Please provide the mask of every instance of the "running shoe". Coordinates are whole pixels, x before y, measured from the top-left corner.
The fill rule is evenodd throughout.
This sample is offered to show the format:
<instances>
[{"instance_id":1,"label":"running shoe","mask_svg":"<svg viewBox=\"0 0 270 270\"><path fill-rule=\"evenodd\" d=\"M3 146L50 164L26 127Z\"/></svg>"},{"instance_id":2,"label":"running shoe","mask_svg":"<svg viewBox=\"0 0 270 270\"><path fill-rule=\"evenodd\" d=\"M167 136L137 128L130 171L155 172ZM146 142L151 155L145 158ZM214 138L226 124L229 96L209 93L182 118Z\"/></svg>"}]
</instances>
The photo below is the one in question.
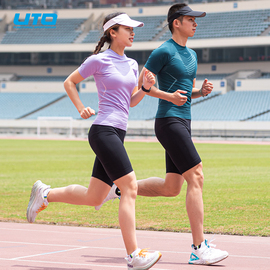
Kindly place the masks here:
<instances>
[{"instance_id":1,"label":"running shoe","mask_svg":"<svg viewBox=\"0 0 270 270\"><path fill-rule=\"evenodd\" d=\"M48 196L44 197L44 191L51 188L47 185L42 183L39 179L38 181L35 182L32 188L32 189L28 206L27 211L27 218L28 222L33 223L38 213L47 208L48 204L47 197Z\"/></svg>"},{"instance_id":2,"label":"running shoe","mask_svg":"<svg viewBox=\"0 0 270 270\"><path fill-rule=\"evenodd\" d=\"M217 263L225 259L229 256L228 252L213 248L212 246L216 247L215 246L215 245L209 243L209 245L207 240L206 240L198 247L194 247L196 246L192 245L192 252L189 260L189 264L209 265Z\"/></svg>"},{"instance_id":3,"label":"running shoe","mask_svg":"<svg viewBox=\"0 0 270 270\"><path fill-rule=\"evenodd\" d=\"M129 255L125 258L127 261L128 270L145 270L149 269L155 264L156 264L161 257L163 255L158 251L156 251L152 253L148 252L147 249L137 249L130 255Z\"/></svg>"},{"instance_id":4,"label":"running shoe","mask_svg":"<svg viewBox=\"0 0 270 270\"><path fill-rule=\"evenodd\" d=\"M117 197L118 198L120 199L121 195L116 193L117 187L114 183L113 185L107 196L102 203L102 204L101 204L97 206L95 206L95 209L98 210L102 207L103 204L107 202L107 201L112 200L114 201Z\"/></svg>"}]
</instances>

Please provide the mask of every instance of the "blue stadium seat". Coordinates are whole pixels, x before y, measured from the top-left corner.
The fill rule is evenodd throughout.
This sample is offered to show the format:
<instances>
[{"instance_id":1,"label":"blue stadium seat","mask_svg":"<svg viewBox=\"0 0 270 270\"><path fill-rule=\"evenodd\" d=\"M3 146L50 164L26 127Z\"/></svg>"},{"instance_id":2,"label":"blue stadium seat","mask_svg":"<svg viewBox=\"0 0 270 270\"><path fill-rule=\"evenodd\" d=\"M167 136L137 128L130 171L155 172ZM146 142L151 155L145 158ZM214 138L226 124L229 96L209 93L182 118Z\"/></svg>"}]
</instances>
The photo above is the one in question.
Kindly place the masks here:
<instances>
[{"instance_id":1,"label":"blue stadium seat","mask_svg":"<svg viewBox=\"0 0 270 270\"><path fill-rule=\"evenodd\" d=\"M59 93L0 93L0 119L17 119L36 110L53 102L66 95L65 94Z\"/></svg>"},{"instance_id":2,"label":"blue stadium seat","mask_svg":"<svg viewBox=\"0 0 270 270\"><path fill-rule=\"evenodd\" d=\"M204 121L237 121L246 120L250 118L266 111L270 110L270 91L231 91L226 94L221 95L197 104L195 104L191 107L192 117L193 120Z\"/></svg>"},{"instance_id":3,"label":"blue stadium seat","mask_svg":"<svg viewBox=\"0 0 270 270\"><path fill-rule=\"evenodd\" d=\"M82 32L81 30L77 30L78 28L86 19L58 19L55 28L39 28L27 29L21 28L23 29L17 29L13 31L7 31L2 39L1 44L56 44L69 43L73 43L74 41ZM37 28L38 27L42 26L40 20L37 24ZM29 24L31 25L31 20Z\"/></svg>"},{"instance_id":4,"label":"blue stadium seat","mask_svg":"<svg viewBox=\"0 0 270 270\"><path fill-rule=\"evenodd\" d=\"M37 119L37 117L67 117L71 117L75 119L82 119L76 108L68 97L66 95L66 97L53 104L38 111L26 117L26 119ZM97 114L98 110L98 97L97 93L79 93L80 98L82 102L85 106L89 106L96 111ZM95 119L96 116L91 116L91 120Z\"/></svg>"},{"instance_id":5,"label":"blue stadium seat","mask_svg":"<svg viewBox=\"0 0 270 270\"><path fill-rule=\"evenodd\" d=\"M157 111L158 105L158 99L146 95L143 99L137 106L130 108L129 119L130 120L149 120L154 119Z\"/></svg>"}]
</instances>

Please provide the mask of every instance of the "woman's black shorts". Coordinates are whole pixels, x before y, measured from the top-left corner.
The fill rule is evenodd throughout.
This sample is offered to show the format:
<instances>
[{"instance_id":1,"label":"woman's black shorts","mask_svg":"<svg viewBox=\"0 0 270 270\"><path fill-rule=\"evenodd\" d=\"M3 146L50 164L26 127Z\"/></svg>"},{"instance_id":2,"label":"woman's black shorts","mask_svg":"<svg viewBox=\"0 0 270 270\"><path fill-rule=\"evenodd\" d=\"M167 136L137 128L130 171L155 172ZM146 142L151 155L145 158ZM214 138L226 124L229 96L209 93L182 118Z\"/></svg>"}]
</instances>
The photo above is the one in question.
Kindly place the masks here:
<instances>
[{"instance_id":1,"label":"woman's black shorts","mask_svg":"<svg viewBox=\"0 0 270 270\"><path fill-rule=\"evenodd\" d=\"M89 132L88 137L89 143L96 155L96 157L93 169L92 176L99 179L108 184L112 186L114 181L123 176L133 171L131 164L123 144L126 132L123 130L109 126L96 125L92 125Z\"/></svg>"},{"instance_id":2,"label":"woman's black shorts","mask_svg":"<svg viewBox=\"0 0 270 270\"><path fill-rule=\"evenodd\" d=\"M193 143L191 137L191 121L189 120L176 117L169 117L165 118L157 118L155 121L155 130L156 136L166 151L166 172L182 174L188 170L195 166L201 162L200 156L199 156Z\"/></svg>"}]
</instances>

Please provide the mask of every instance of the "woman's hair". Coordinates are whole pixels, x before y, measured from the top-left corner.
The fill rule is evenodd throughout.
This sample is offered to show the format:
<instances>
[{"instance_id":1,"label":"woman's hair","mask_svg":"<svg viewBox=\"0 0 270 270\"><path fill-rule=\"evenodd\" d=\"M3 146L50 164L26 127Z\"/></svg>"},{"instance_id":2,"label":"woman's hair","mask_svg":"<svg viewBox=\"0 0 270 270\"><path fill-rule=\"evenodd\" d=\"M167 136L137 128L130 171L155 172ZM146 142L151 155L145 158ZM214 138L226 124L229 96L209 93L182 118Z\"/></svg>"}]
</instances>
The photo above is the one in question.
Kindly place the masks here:
<instances>
[{"instance_id":1,"label":"woman's hair","mask_svg":"<svg viewBox=\"0 0 270 270\"><path fill-rule=\"evenodd\" d=\"M112 40L109 31L110 33L110 29L118 30L119 26L120 25L116 24L111 27L104 32L102 37L100 39L97 46L96 47L93 53L94 54L98 54L103 46L104 46L105 42L111 44ZM123 12L115 12L117 13L113 13L106 16L103 22L103 25L111 19L119 15L124 14Z\"/></svg>"},{"instance_id":2,"label":"woman's hair","mask_svg":"<svg viewBox=\"0 0 270 270\"><path fill-rule=\"evenodd\" d=\"M188 6L184 3L180 4L175 4L172 6L170 8L168 12L167 19L168 19L176 12L186 6ZM172 34L173 32L173 22L174 21L170 22L168 26ZM182 23L183 19L183 15L181 15L179 19Z\"/></svg>"}]
</instances>

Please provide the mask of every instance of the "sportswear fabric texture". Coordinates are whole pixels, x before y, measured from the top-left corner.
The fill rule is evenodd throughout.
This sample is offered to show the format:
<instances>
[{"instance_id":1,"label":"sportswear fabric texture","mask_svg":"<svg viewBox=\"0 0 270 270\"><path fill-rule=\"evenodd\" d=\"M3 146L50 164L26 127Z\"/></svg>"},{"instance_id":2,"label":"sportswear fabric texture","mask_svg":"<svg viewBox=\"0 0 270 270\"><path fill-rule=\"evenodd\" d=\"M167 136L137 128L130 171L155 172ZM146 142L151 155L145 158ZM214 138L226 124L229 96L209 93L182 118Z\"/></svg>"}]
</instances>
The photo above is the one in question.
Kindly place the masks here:
<instances>
[{"instance_id":1,"label":"sportswear fabric texture","mask_svg":"<svg viewBox=\"0 0 270 270\"><path fill-rule=\"evenodd\" d=\"M169 117L165 118L157 118L155 121L155 132L157 137L159 141L166 150L166 173L173 173L182 174L193 167L200 163L201 161L200 157L192 141L191 136L191 120L174 117Z\"/></svg>"},{"instance_id":2,"label":"sportswear fabric texture","mask_svg":"<svg viewBox=\"0 0 270 270\"><path fill-rule=\"evenodd\" d=\"M131 95L135 87L138 86L138 63L133 59L129 58L125 55L121 56L110 49L107 50L96 55L92 55L85 60L78 69L78 70L83 79L93 75L96 83L99 100L99 105L98 114L93 123L99 125L112 126L126 131L127 127Z\"/></svg>"},{"instance_id":3,"label":"sportswear fabric texture","mask_svg":"<svg viewBox=\"0 0 270 270\"><path fill-rule=\"evenodd\" d=\"M96 155L96 157L93 168L92 176L101 180L111 186L112 186L114 181L123 176L124 176L133 171L133 169L123 144L126 132L124 130L108 126L97 125L93 124L90 129L88 136L89 143Z\"/></svg>"},{"instance_id":4,"label":"sportswear fabric texture","mask_svg":"<svg viewBox=\"0 0 270 270\"><path fill-rule=\"evenodd\" d=\"M184 90L188 93L180 95L186 95L188 98L186 103L181 106L174 105L174 104L165 100L159 99L159 104L156 118L171 117L178 117L186 119L191 119L191 97L193 86L193 81L196 77L197 67L197 56L194 50L179 45L172 39L165 42L158 48L153 51L147 61L145 67L156 75L158 80L159 89L163 91L172 93L178 90Z\"/></svg>"}]
</instances>

